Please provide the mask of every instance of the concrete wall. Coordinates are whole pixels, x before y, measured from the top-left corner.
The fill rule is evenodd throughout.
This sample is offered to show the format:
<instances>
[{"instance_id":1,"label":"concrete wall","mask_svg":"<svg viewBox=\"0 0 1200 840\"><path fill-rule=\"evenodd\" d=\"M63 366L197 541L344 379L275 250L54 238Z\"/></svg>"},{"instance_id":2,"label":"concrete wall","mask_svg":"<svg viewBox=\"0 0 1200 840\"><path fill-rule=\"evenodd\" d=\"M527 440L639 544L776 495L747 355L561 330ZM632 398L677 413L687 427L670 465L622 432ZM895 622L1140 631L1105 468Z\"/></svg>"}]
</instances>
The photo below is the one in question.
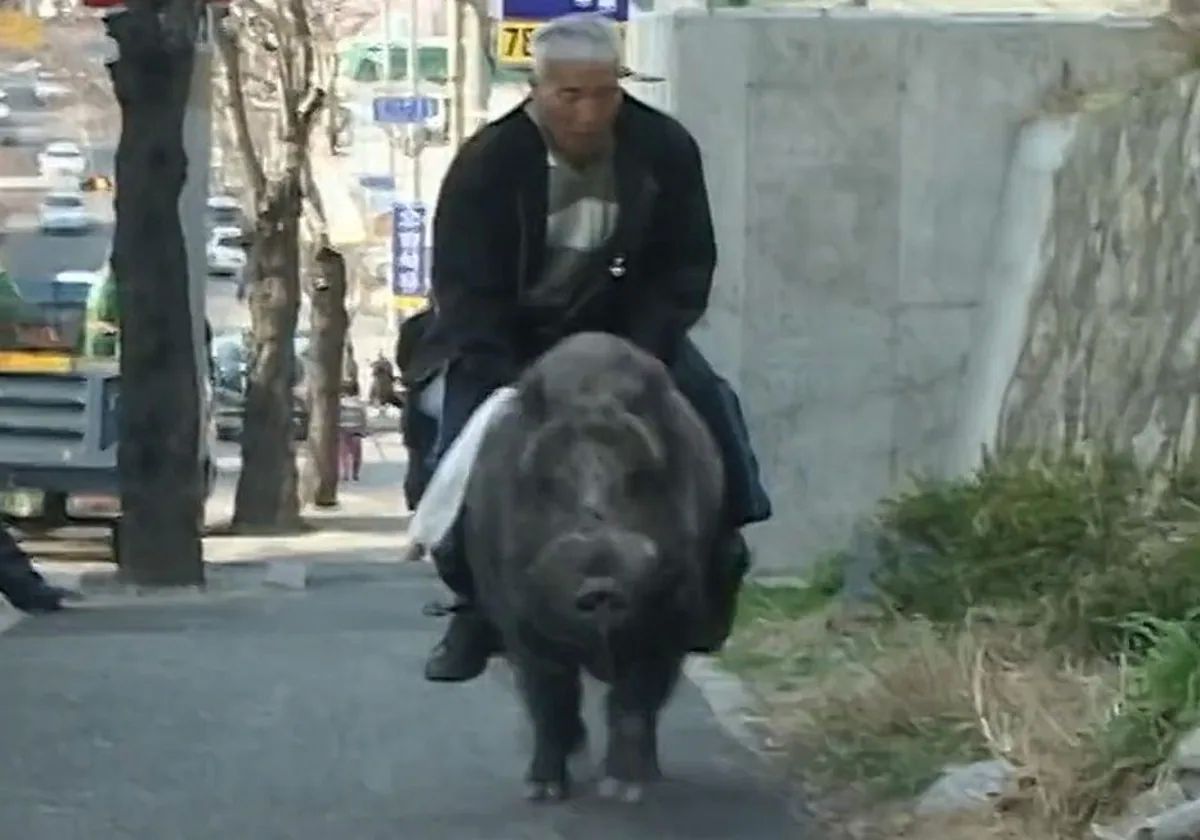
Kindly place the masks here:
<instances>
[{"instance_id":1,"label":"concrete wall","mask_svg":"<svg viewBox=\"0 0 1200 840\"><path fill-rule=\"evenodd\" d=\"M858 9L824 11L732 11L641 16L630 38L630 64L639 71L666 76L666 83L634 86L644 97L672 111L695 133L704 152L721 260L712 308L698 338L720 369L739 386L777 512L774 520L754 530L761 568L795 570L847 542L854 524L913 470L940 475L962 468L960 418L972 393L965 383L994 260L1006 179L1019 128L1065 89L1126 87L1145 77L1165 75L1186 60L1164 30L1138 20L979 15L902 15Z\"/></svg>"},{"instance_id":2,"label":"concrete wall","mask_svg":"<svg viewBox=\"0 0 1200 840\"><path fill-rule=\"evenodd\" d=\"M1180 471L1194 478L1200 465L1196 448L1200 409L1200 225L1200 73L1193 72L1129 96L1082 103L1069 118L1036 125L1042 153L1051 149L1044 141L1051 134L1065 142L1045 192L1051 212L1017 282L1005 284L1019 289L1025 311L1008 314L996 307L985 317L992 329L986 335L993 356L1004 362L1000 389L990 389L991 409L983 426L964 425L962 432L993 441L997 450L1026 449L1079 452L1102 446L1130 454L1161 480ZM971 380L978 389L999 377L984 375Z\"/></svg>"}]
</instances>

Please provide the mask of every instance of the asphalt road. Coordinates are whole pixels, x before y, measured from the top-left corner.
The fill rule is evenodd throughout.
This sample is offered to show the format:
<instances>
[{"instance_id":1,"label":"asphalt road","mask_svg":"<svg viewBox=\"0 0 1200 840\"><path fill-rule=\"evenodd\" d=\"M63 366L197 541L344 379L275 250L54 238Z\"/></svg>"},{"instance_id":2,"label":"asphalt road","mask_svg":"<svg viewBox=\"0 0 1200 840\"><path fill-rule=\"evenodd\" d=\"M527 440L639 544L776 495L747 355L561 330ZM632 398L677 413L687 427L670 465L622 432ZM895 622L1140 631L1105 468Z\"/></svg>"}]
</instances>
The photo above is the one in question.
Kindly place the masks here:
<instances>
[{"instance_id":1,"label":"asphalt road","mask_svg":"<svg viewBox=\"0 0 1200 840\"><path fill-rule=\"evenodd\" d=\"M569 804L528 803L521 798L528 732L501 666L472 683L452 687L424 682L419 669L441 623L421 616L421 605L437 593L426 566L327 566L304 593L210 595L166 605L144 600L82 608L22 622L0 638L4 723L0 730L0 835L25 840L327 840L337 836L363 840L777 840L808 837L785 794L761 762L718 728L696 688L684 683L664 715L661 751L665 780L649 789L645 801L633 806L601 799L586 781ZM603 743L603 729L592 723L593 757Z\"/></svg>"},{"instance_id":2,"label":"asphalt road","mask_svg":"<svg viewBox=\"0 0 1200 840\"><path fill-rule=\"evenodd\" d=\"M37 205L42 193L30 190L0 192L0 202L6 211L5 232L0 258L8 272L17 282L50 280L58 271L73 269L94 269L102 264L112 237L112 207L110 194L90 196L87 203L97 222L87 234L49 236L42 234L37 225ZM37 105L32 98L32 77L27 74L0 76L0 84L13 111L11 119L38 140L3 149L3 175L33 176L37 174L36 153L50 140L63 139L75 141L86 151L93 171L112 174L115 148L114 138L87 131L98 122L90 116L97 106L80 98L48 106Z\"/></svg>"},{"instance_id":3,"label":"asphalt road","mask_svg":"<svg viewBox=\"0 0 1200 840\"><path fill-rule=\"evenodd\" d=\"M0 176L32 176L37 174L36 154L48 142L61 139L74 141L85 151L91 172L113 175L119 121L115 102L107 91L102 65L84 49L80 67L74 74L84 73L85 79L74 78L76 86L71 96L50 105L38 105L33 96L33 72L6 72L0 60L0 86L12 111L10 121L21 139L16 145L0 148ZM101 267L112 241L114 219L111 193L101 193L87 196L88 205L97 223L84 235L45 235L37 225L37 206L43 192L32 190L0 190L0 204L5 211L3 242L0 246L0 262L18 284L49 281L59 271ZM243 325L248 321L244 305L236 300L233 281L207 277L209 317L216 329Z\"/></svg>"}]
</instances>

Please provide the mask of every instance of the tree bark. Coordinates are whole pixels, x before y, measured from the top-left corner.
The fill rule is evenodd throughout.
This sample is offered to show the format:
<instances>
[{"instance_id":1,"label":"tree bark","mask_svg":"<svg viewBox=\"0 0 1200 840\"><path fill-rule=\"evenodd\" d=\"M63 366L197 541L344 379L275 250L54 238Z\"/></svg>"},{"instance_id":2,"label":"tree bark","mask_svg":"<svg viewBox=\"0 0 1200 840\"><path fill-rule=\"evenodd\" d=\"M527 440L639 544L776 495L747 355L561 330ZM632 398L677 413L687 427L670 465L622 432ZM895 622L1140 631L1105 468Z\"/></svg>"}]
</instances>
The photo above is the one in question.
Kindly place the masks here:
<instances>
[{"instance_id":1,"label":"tree bark","mask_svg":"<svg viewBox=\"0 0 1200 840\"><path fill-rule=\"evenodd\" d=\"M288 0L272 10L256 5L255 14L279 40L269 52L275 58L280 109L277 152L281 162L269 168L279 174L268 175L262 148L257 148L249 122L240 48L233 33L222 20L216 39L225 64L231 113L244 166L255 199L254 241L248 268L253 344L246 394L242 441L242 463L235 500L233 527L240 531L277 532L302 529L292 420L295 359L293 342L300 299L300 263L299 240L309 143L313 125L324 103L324 91L312 84L314 65L312 37L305 0Z\"/></svg>"},{"instance_id":2,"label":"tree bark","mask_svg":"<svg viewBox=\"0 0 1200 840\"><path fill-rule=\"evenodd\" d=\"M241 444L242 462L235 499L234 528L241 531L274 532L297 530L300 524L292 417L292 386L296 362L293 342L299 307L299 184L293 184L289 194L272 203L275 212L258 216L249 299L252 345L247 383Z\"/></svg>"},{"instance_id":3,"label":"tree bark","mask_svg":"<svg viewBox=\"0 0 1200 840\"><path fill-rule=\"evenodd\" d=\"M320 278L311 295L312 366L309 380L311 413L307 444L310 462L315 470L314 504L320 508L337 505L339 401L343 355L349 321L345 306L347 284L345 261L341 253L325 247L318 252L317 261L320 271Z\"/></svg>"},{"instance_id":4,"label":"tree bark","mask_svg":"<svg viewBox=\"0 0 1200 840\"><path fill-rule=\"evenodd\" d=\"M106 18L108 32L120 46L120 58L108 66L121 113L121 133L116 155L116 218L112 263L117 282L121 332L118 472L121 490L120 563L123 573L141 585L195 585L204 582L199 522L203 493L203 476L199 458L199 404L188 286L188 264L178 206L187 166L183 143L183 122L193 64L195 8L185 7L160 17L147 2L129 2L129 9Z\"/></svg>"}]
</instances>

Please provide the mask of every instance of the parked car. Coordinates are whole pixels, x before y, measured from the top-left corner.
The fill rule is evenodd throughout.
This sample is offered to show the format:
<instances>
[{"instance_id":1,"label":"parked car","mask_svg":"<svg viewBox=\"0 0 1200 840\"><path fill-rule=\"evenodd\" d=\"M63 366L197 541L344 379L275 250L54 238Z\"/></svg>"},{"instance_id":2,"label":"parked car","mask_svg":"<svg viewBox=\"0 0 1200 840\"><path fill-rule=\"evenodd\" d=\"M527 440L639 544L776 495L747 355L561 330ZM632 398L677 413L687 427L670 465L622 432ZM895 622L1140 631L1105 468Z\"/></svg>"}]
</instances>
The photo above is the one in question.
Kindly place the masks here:
<instances>
[{"instance_id":1,"label":"parked car","mask_svg":"<svg viewBox=\"0 0 1200 840\"><path fill-rule=\"evenodd\" d=\"M245 393L249 367L249 331L240 329L220 332L214 335L211 345L216 437L221 440L238 440L243 426ZM296 370L292 385L292 426L294 439L301 440L307 437L309 414L307 394L307 375L309 341L307 333L298 333L294 340Z\"/></svg>"},{"instance_id":2,"label":"parked car","mask_svg":"<svg viewBox=\"0 0 1200 840\"><path fill-rule=\"evenodd\" d=\"M210 227L230 227L243 228L245 220L241 204L233 196L222 194L210 195L207 201L208 220Z\"/></svg>"},{"instance_id":3,"label":"parked car","mask_svg":"<svg viewBox=\"0 0 1200 840\"><path fill-rule=\"evenodd\" d=\"M57 75L48 71L38 71L33 87L33 96L36 102L41 105L48 105L67 97L71 91L70 87Z\"/></svg>"},{"instance_id":4,"label":"parked car","mask_svg":"<svg viewBox=\"0 0 1200 840\"><path fill-rule=\"evenodd\" d=\"M79 178L84 176L87 166L85 157L80 147L76 143L69 141L57 141L48 144L38 156L38 164L39 172L45 177L65 176Z\"/></svg>"},{"instance_id":5,"label":"parked car","mask_svg":"<svg viewBox=\"0 0 1200 840\"><path fill-rule=\"evenodd\" d=\"M210 274L230 276L235 275L242 271L246 264L246 255L244 245L244 234L240 228L227 226L213 228L207 244L207 254L208 270Z\"/></svg>"},{"instance_id":6,"label":"parked car","mask_svg":"<svg viewBox=\"0 0 1200 840\"><path fill-rule=\"evenodd\" d=\"M93 220L85 205L82 194L78 192L55 191L45 194L39 206L39 221L41 230L48 234L71 233L84 233L92 227Z\"/></svg>"}]
</instances>

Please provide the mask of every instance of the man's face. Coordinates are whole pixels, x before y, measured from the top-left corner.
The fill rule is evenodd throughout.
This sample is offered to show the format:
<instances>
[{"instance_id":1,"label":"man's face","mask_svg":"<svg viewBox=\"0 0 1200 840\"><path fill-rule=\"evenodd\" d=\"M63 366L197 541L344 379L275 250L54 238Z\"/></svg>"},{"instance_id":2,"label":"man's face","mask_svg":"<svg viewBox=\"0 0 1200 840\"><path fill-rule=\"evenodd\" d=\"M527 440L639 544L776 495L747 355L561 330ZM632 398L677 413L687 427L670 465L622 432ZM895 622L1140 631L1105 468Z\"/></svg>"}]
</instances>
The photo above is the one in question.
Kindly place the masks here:
<instances>
[{"instance_id":1,"label":"man's face","mask_svg":"<svg viewBox=\"0 0 1200 840\"><path fill-rule=\"evenodd\" d=\"M618 68L614 64L579 61L555 61L546 63L541 75L535 82L532 94L540 120L559 151L572 160L582 162L593 158L606 148L623 97L618 81Z\"/></svg>"}]
</instances>

